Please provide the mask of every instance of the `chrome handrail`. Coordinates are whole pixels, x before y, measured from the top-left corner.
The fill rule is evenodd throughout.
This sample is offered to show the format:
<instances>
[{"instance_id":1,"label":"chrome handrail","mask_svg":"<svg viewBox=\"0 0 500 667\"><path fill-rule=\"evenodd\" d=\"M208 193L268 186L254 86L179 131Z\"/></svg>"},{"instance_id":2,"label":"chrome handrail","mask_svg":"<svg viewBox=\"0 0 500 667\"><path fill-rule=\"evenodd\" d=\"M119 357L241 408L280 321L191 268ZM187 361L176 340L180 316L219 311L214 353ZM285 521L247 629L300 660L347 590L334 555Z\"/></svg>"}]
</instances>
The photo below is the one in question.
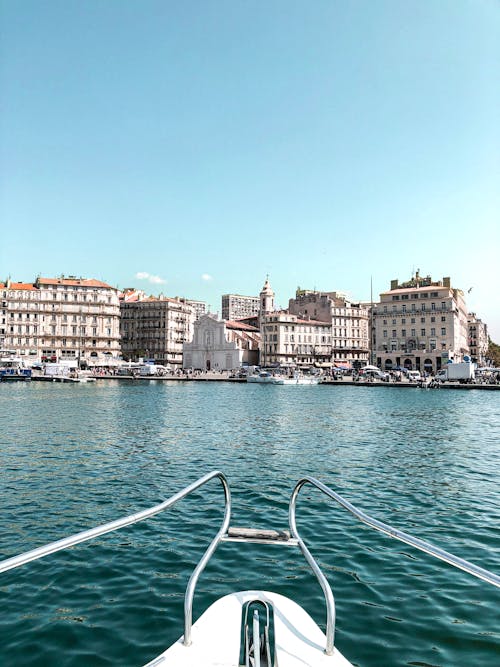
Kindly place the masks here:
<instances>
[{"instance_id":1,"label":"chrome handrail","mask_svg":"<svg viewBox=\"0 0 500 667\"><path fill-rule=\"evenodd\" d=\"M332 590L316 562L301 539L296 526L296 504L298 493L304 485L311 484L337 502L365 524L378 531L412 546L451 565L483 580L495 586L500 587L500 580L499 576L452 554L423 540L414 537L387 524L372 518L318 480L312 477L307 476L298 481L292 493L289 510L289 522L292 535L298 540L299 546L319 581L324 591L327 610L326 654L331 655L334 647L335 621L335 608Z\"/></svg>"},{"instance_id":2,"label":"chrome handrail","mask_svg":"<svg viewBox=\"0 0 500 667\"><path fill-rule=\"evenodd\" d=\"M229 525L231 512L231 496L226 477L219 471L212 471L158 505L151 508L73 535L26 552L16 556L0 561L0 573L7 571L61 550L67 549L80 543L133 524L153 516L170 507L215 477L219 478L223 486L225 498L225 512L222 526L199 562L189 581L185 597L185 644L190 643L192 620L192 606L194 591L198 578L210 557L215 550L220 541L221 536L226 532Z\"/></svg>"}]
</instances>

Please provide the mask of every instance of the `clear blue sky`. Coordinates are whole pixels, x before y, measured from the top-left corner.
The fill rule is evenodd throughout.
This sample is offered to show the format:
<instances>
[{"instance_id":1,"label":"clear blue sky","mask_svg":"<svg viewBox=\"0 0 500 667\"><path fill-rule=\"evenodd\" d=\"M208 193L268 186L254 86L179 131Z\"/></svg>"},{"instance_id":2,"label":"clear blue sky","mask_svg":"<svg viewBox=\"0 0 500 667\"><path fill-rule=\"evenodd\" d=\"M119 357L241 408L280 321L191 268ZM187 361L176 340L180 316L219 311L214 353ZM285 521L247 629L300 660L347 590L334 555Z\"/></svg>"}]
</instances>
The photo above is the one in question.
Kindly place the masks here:
<instances>
[{"instance_id":1,"label":"clear blue sky","mask_svg":"<svg viewBox=\"0 0 500 667\"><path fill-rule=\"evenodd\" d=\"M343 0L287 1L49 0L0 0L0 216L0 277L29 282L36 277L74 274L98 278L118 287L137 286L149 292L204 300L219 311L222 293L258 294L268 273L279 304L285 306L297 287L347 291L355 299L369 300L371 276L374 296L390 287L390 279L408 280L415 268L438 279L451 275L452 284L468 292L467 305L488 323L493 337L500 342L499 254L500 250L500 3L496 0Z\"/></svg>"}]
</instances>

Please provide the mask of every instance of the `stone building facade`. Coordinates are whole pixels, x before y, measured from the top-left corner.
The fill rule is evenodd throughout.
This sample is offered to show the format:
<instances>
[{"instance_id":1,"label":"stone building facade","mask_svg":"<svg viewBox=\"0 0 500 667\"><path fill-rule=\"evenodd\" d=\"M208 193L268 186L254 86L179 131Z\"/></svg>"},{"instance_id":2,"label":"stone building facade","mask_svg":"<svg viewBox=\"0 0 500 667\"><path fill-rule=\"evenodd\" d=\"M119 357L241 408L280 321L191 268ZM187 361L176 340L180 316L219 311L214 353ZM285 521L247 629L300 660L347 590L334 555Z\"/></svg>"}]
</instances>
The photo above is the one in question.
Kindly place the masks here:
<instances>
[{"instance_id":1,"label":"stone building facade","mask_svg":"<svg viewBox=\"0 0 500 667\"><path fill-rule=\"evenodd\" d=\"M253 365L258 364L260 334L258 329L243 322L219 320L215 315L207 314L202 316L194 324L192 341L183 344L183 368L188 369L214 371L224 371L237 369L244 364Z\"/></svg>"},{"instance_id":2,"label":"stone building facade","mask_svg":"<svg viewBox=\"0 0 500 667\"><path fill-rule=\"evenodd\" d=\"M331 325L331 362L338 366L364 365L368 362L369 354L369 310L364 304L351 302L344 294L337 292L322 292L297 289L295 298L289 300L289 311L297 316L327 322Z\"/></svg>"},{"instance_id":3,"label":"stone building facade","mask_svg":"<svg viewBox=\"0 0 500 667\"><path fill-rule=\"evenodd\" d=\"M16 283L9 281L0 285L1 304L0 333L0 348L7 349L24 358L27 363L37 361L48 362L72 361L82 366L108 365L117 361L120 356L120 340L119 329L120 311L118 290L101 281L71 276L61 278L37 278L34 283Z\"/></svg>"},{"instance_id":4,"label":"stone building facade","mask_svg":"<svg viewBox=\"0 0 500 667\"><path fill-rule=\"evenodd\" d=\"M472 361L480 366L485 366L486 364L487 353L489 344L487 326L481 319L477 318L475 313L469 313L467 318L468 330L468 340L471 359Z\"/></svg>"},{"instance_id":5,"label":"stone building facade","mask_svg":"<svg viewBox=\"0 0 500 667\"><path fill-rule=\"evenodd\" d=\"M121 315L121 340L123 357L134 362L141 358L151 360L158 364L180 368L182 364L183 345L192 338L195 315L194 308L184 299L164 297L151 297L123 300L120 305Z\"/></svg>"},{"instance_id":6,"label":"stone building facade","mask_svg":"<svg viewBox=\"0 0 500 667\"><path fill-rule=\"evenodd\" d=\"M463 291L451 286L450 278L446 277L441 281L434 282L430 276L421 277L418 271L410 281L400 284L395 280L391 281L391 289L380 294L380 302L373 306L373 351L376 365L386 370L400 366L410 369L431 372L437 371L450 360L457 362L462 361L464 356L470 353L468 340L467 312Z\"/></svg>"},{"instance_id":7,"label":"stone building facade","mask_svg":"<svg viewBox=\"0 0 500 667\"><path fill-rule=\"evenodd\" d=\"M266 367L279 365L286 367L308 367L329 363L331 358L331 327L330 323L301 318L286 311L273 311L260 314L261 344L260 365Z\"/></svg>"}]
</instances>

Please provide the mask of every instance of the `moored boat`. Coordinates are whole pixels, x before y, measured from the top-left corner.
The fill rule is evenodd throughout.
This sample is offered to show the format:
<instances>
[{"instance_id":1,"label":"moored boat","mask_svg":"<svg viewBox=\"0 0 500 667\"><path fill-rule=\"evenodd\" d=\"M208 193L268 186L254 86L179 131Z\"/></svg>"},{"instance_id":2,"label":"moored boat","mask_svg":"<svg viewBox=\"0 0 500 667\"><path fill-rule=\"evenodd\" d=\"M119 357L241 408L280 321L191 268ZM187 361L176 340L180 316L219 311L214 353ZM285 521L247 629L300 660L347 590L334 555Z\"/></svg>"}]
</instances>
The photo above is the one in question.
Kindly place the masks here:
<instances>
[{"instance_id":1,"label":"moored boat","mask_svg":"<svg viewBox=\"0 0 500 667\"><path fill-rule=\"evenodd\" d=\"M275 377L268 371L260 371L258 374L248 375L246 379L248 383L257 383L274 384Z\"/></svg>"},{"instance_id":2,"label":"moored boat","mask_svg":"<svg viewBox=\"0 0 500 667\"><path fill-rule=\"evenodd\" d=\"M317 385L320 379L318 376L294 374L294 375L290 377L280 376L275 378L274 384L283 385Z\"/></svg>"},{"instance_id":3,"label":"moored boat","mask_svg":"<svg viewBox=\"0 0 500 667\"><path fill-rule=\"evenodd\" d=\"M9 355L0 357L0 381L26 381L31 380L32 373L31 368L26 367L22 359L11 354Z\"/></svg>"},{"instance_id":4,"label":"moored boat","mask_svg":"<svg viewBox=\"0 0 500 667\"><path fill-rule=\"evenodd\" d=\"M296 373L290 376L279 374L273 374L268 371L261 371L260 373L253 375L247 376L247 382L252 383L260 383L278 385L315 385L319 383L319 376L307 375Z\"/></svg>"}]
</instances>

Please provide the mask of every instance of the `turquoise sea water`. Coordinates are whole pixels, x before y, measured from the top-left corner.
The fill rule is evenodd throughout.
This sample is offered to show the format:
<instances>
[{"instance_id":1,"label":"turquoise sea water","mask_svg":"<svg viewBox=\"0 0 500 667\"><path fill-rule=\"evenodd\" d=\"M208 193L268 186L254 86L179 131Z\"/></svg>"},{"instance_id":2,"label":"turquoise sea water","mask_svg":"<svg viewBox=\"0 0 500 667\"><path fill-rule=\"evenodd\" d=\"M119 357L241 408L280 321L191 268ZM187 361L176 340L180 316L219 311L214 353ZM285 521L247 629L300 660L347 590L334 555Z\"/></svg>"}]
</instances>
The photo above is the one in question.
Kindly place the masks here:
<instances>
[{"instance_id":1,"label":"turquoise sea water","mask_svg":"<svg viewBox=\"0 0 500 667\"><path fill-rule=\"evenodd\" d=\"M214 468L225 472L233 493L233 525L287 529L288 501L295 482L304 474L314 475L371 515L498 573L500 569L500 396L497 392L401 390L396 388L330 387L285 387L221 383L121 382L112 380L80 385L33 383L0 386L0 468L1 472L0 555L2 559L158 503ZM183 597L188 577L223 518L223 495L218 481L212 481L202 490L153 519L0 575L0 666L5 667L27 665L73 667L111 665L138 667L153 658L183 633ZM500 663L500 590L367 528L309 486L298 497L298 527L333 587L337 611L336 645L354 664L367 667L420 666L460 666L497 667ZM200 579L194 606L195 618L217 597L237 589L261 588L274 590L300 601L321 625L326 618L322 592L297 549L226 544L221 546Z\"/></svg>"}]
</instances>

